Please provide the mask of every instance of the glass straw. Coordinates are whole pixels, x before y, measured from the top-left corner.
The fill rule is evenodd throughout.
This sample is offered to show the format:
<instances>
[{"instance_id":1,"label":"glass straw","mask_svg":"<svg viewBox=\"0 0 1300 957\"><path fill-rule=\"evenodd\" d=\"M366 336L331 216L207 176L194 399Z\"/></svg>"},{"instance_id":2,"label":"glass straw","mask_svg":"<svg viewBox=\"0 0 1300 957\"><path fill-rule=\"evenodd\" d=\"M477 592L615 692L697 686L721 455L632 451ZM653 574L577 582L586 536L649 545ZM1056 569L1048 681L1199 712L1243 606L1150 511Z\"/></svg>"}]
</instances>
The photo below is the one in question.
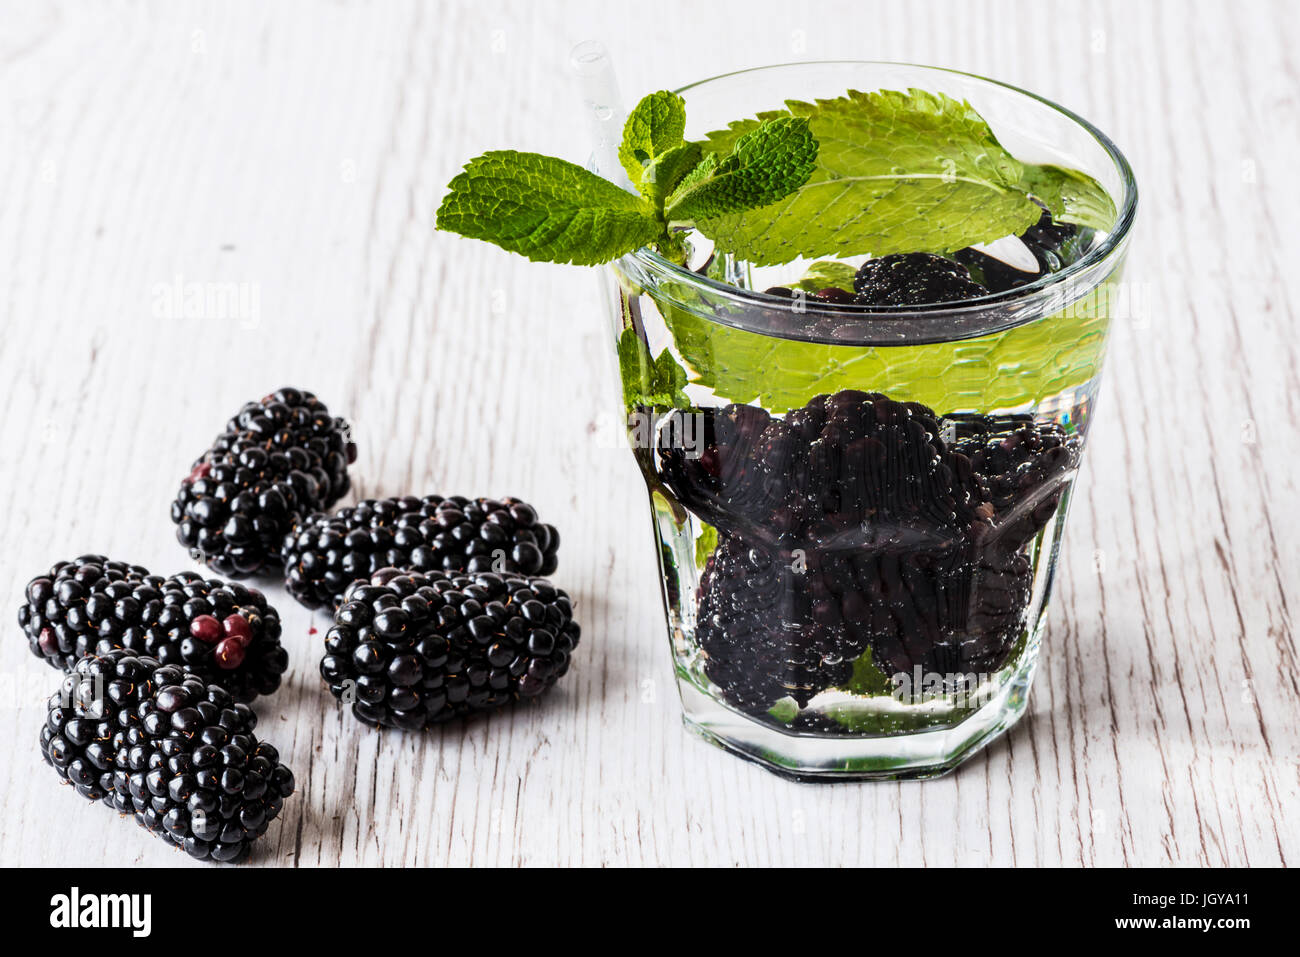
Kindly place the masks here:
<instances>
[{"instance_id":1,"label":"glass straw","mask_svg":"<svg viewBox=\"0 0 1300 957\"><path fill-rule=\"evenodd\" d=\"M586 109L593 145L592 162L598 174L630 190L632 186L618 161L617 154L625 114L610 56L605 46L597 40L586 40L573 47L569 56L570 68L576 80Z\"/></svg>"}]
</instances>

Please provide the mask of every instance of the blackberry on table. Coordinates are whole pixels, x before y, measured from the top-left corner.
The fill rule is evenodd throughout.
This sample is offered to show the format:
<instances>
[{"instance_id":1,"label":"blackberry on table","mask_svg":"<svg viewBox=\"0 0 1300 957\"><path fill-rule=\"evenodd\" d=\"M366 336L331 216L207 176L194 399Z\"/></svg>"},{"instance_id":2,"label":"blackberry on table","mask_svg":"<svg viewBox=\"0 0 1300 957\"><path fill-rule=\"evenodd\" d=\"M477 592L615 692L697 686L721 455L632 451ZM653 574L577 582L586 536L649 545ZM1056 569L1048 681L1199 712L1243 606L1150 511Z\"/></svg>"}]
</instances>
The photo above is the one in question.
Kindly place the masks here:
<instances>
[{"instance_id":1,"label":"blackberry on table","mask_svg":"<svg viewBox=\"0 0 1300 957\"><path fill-rule=\"evenodd\" d=\"M242 407L207 451L194 464L170 509L179 542L198 558L226 577L240 578L255 574L277 559L284 536L297 517L328 508L349 491L347 467L357 456L345 420L331 415L325 405L311 393L287 387Z\"/></svg>"},{"instance_id":2,"label":"blackberry on table","mask_svg":"<svg viewBox=\"0 0 1300 957\"><path fill-rule=\"evenodd\" d=\"M18 617L33 654L67 673L81 657L123 649L153 658L165 665L183 667L205 682L217 684L242 703L277 690L287 666L287 655L280 642L281 626L278 614L258 590L185 571L167 578L150 574L147 569L96 555L84 555L68 562L60 562L28 583Z\"/></svg>"},{"instance_id":3,"label":"blackberry on table","mask_svg":"<svg viewBox=\"0 0 1300 957\"><path fill-rule=\"evenodd\" d=\"M515 497L497 499L431 495L419 498L413 496L364 501L331 514L317 513L298 523L284 538L281 552L287 589L295 599L308 607L334 606L352 581L369 577L381 568L392 567L413 571L442 571L497 572L547 576L556 571L559 535L554 526L540 522L533 507Z\"/></svg>"},{"instance_id":4,"label":"blackberry on table","mask_svg":"<svg viewBox=\"0 0 1300 957\"><path fill-rule=\"evenodd\" d=\"M858 270L854 278L855 304L872 306L914 306L944 303L972 299L988 294L989 290L971 278L969 270L963 264L929 253L893 254L867 260Z\"/></svg>"},{"instance_id":5,"label":"blackberry on table","mask_svg":"<svg viewBox=\"0 0 1300 957\"><path fill-rule=\"evenodd\" d=\"M49 702L39 738L42 755L58 774L88 800L100 800L119 813L132 815L140 826L199 859L232 862L246 858L254 841L263 835L295 788L292 772L280 762L277 749L255 737L256 715L222 688L185 669L121 648L80 658Z\"/></svg>"},{"instance_id":6,"label":"blackberry on table","mask_svg":"<svg viewBox=\"0 0 1300 957\"><path fill-rule=\"evenodd\" d=\"M537 697L553 686L567 671L580 634L568 595L545 579L485 572L406 572L389 567L349 586L326 638L320 670L333 695L351 706L355 716L366 724L416 730L459 717L496 709L518 699Z\"/></svg>"}]
</instances>

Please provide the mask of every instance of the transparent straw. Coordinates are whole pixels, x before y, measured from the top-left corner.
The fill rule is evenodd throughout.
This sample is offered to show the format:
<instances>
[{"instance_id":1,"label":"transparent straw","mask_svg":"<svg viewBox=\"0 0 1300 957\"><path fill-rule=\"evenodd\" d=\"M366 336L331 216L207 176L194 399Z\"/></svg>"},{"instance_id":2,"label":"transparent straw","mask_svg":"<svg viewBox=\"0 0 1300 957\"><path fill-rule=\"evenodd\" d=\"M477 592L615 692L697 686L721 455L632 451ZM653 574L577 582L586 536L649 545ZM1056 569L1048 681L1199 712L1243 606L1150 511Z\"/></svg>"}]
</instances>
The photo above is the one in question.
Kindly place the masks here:
<instances>
[{"instance_id":1,"label":"transparent straw","mask_svg":"<svg viewBox=\"0 0 1300 957\"><path fill-rule=\"evenodd\" d=\"M590 126L593 148L592 158L596 173L630 190L631 184L617 159L617 150L625 117L616 77L608 51L600 41L586 40L573 47L569 56L570 68L578 85Z\"/></svg>"}]
</instances>

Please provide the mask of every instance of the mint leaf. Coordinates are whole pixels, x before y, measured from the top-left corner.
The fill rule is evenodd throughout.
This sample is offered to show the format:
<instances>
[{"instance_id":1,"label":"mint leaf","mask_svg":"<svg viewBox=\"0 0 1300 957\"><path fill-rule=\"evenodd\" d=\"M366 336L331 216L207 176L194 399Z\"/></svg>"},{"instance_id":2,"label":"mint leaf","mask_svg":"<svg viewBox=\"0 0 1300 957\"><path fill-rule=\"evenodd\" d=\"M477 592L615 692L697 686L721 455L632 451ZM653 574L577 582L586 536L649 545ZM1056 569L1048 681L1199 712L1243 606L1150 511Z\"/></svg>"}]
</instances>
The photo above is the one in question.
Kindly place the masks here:
<instances>
[{"instance_id":1,"label":"mint leaf","mask_svg":"<svg viewBox=\"0 0 1300 957\"><path fill-rule=\"evenodd\" d=\"M892 682L874 663L870 649L853 661L852 674L844 689L850 693L865 696L892 695L894 688Z\"/></svg>"},{"instance_id":2,"label":"mint leaf","mask_svg":"<svg viewBox=\"0 0 1300 957\"><path fill-rule=\"evenodd\" d=\"M855 292L853 282L857 271L854 267L846 263L834 260L822 260L809 265L803 277L791 287L813 293L831 287L842 289L851 293Z\"/></svg>"},{"instance_id":3,"label":"mint leaf","mask_svg":"<svg viewBox=\"0 0 1300 957\"><path fill-rule=\"evenodd\" d=\"M687 384L687 372L676 362L669 350L664 349L657 359L653 358L648 348L631 327L621 333L618 343L618 352L625 407L630 410L639 407L668 407L685 408L691 405L683 390Z\"/></svg>"},{"instance_id":4,"label":"mint leaf","mask_svg":"<svg viewBox=\"0 0 1300 957\"><path fill-rule=\"evenodd\" d=\"M700 537L695 540L695 563L698 570L702 571L718 545L718 535L716 529L712 526L700 521L701 532Z\"/></svg>"},{"instance_id":5,"label":"mint leaf","mask_svg":"<svg viewBox=\"0 0 1300 957\"><path fill-rule=\"evenodd\" d=\"M471 160L453 180L437 214L437 228L488 241L534 260L591 265L607 262L656 240L663 232L654 208L645 200L570 162L533 153L493 151Z\"/></svg>"},{"instance_id":6,"label":"mint leaf","mask_svg":"<svg viewBox=\"0 0 1300 957\"><path fill-rule=\"evenodd\" d=\"M734 212L697 223L699 229L722 249L758 265L778 265L799 257L868 253L875 256L920 250L945 252L1019 233L1036 223L1041 211L1021 187L1026 168L1000 145L986 122L970 105L947 96L913 89L909 91L848 92L844 97L813 102L787 101L788 108L736 123L706 137L709 150L724 155L763 122L779 117L805 117L820 147L816 167L807 182L784 199L759 211Z\"/></svg>"},{"instance_id":7,"label":"mint leaf","mask_svg":"<svg viewBox=\"0 0 1300 957\"><path fill-rule=\"evenodd\" d=\"M683 143L686 118L684 100L678 95L668 91L659 91L645 96L630 112L624 125L623 138L618 151L619 160L633 184L640 184L645 164Z\"/></svg>"},{"instance_id":8,"label":"mint leaf","mask_svg":"<svg viewBox=\"0 0 1300 957\"><path fill-rule=\"evenodd\" d=\"M807 181L816 163L818 145L805 119L788 117L761 123L737 139L729 155L689 175L666 202L665 217L670 222L690 222L764 207L788 195Z\"/></svg>"},{"instance_id":9,"label":"mint leaf","mask_svg":"<svg viewBox=\"0 0 1300 957\"><path fill-rule=\"evenodd\" d=\"M1106 231L1113 227L1117 218L1117 211L1113 199L1096 180L1082 172L1053 165L1028 165L1021 182L1022 188L1046 204L1056 223L1064 222Z\"/></svg>"},{"instance_id":10,"label":"mint leaf","mask_svg":"<svg viewBox=\"0 0 1300 957\"><path fill-rule=\"evenodd\" d=\"M733 328L677 306L665 297L692 303L692 290L672 283L655 300L693 383L705 387L726 401L741 403L757 400L775 415L804 405L815 395L849 389L884 392L902 401L918 401L940 412L1016 408L1086 383L1095 376L1103 356L1114 282L1106 284L1060 313L976 339L916 345L873 348L794 341ZM709 316L709 306L701 304L697 311Z\"/></svg>"},{"instance_id":11,"label":"mint leaf","mask_svg":"<svg viewBox=\"0 0 1300 957\"><path fill-rule=\"evenodd\" d=\"M779 700L768 710L768 714L779 723L786 724L792 723L799 716L799 705L793 698L787 696Z\"/></svg>"},{"instance_id":12,"label":"mint leaf","mask_svg":"<svg viewBox=\"0 0 1300 957\"><path fill-rule=\"evenodd\" d=\"M640 180L636 182L638 190L658 209L662 209L665 199L679 184L687 174L699 164L703 156L703 148L699 143L687 142L672 148L651 160L641 172Z\"/></svg>"}]
</instances>

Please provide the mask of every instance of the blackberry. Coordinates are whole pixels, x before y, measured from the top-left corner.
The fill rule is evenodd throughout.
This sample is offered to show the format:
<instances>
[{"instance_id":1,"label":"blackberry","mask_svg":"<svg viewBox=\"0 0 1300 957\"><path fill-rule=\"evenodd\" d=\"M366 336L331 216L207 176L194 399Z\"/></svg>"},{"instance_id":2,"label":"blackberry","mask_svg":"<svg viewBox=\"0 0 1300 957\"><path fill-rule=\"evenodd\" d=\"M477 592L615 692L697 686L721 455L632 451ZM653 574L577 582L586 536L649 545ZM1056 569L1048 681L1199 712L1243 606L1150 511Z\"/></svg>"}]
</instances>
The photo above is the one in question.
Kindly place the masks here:
<instances>
[{"instance_id":1,"label":"blackberry","mask_svg":"<svg viewBox=\"0 0 1300 957\"><path fill-rule=\"evenodd\" d=\"M1070 434L1054 423L1013 422L1019 427L1008 429L1009 422L986 417L983 421L984 429L956 443L955 450L968 456L981 495L995 510L996 535L1004 548L1017 549L1028 543L1053 518L1064 491L1062 478L1079 464L1082 439L1078 434Z\"/></svg>"},{"instance_id":2,"label":"blackberry","mask_svg":"<svg viewBox=\"0 0 1300 957\"><path fill-rule=\"evenodd\" d=\"M764 713L783 697L792 697L802 709L816 693L849 680L854 660L866 649L866 642L855 635L849 624L865 611L852 587L852 569L842 556L814 553L801 557L788 552L769 552L733 536L723 538L707 563L701 582L696 639L705 656L705 672L731 704L748 713Z\"/></svg>"},{"instance_id":3,"label":"blackberry","mask_svg":"<svg viewBox=\"0 0 1300 957\"><path fill-rule=\"evenodd\" d=\"M722 531L744 532L755 539L792 530L794 525L781 484L769 488L760 469L760 450L764 432L774 420L764 409L756 406L734 404L718 409L673 410L662 421L656 434L658 472L680 501L708 523Z\"/></svg>"},{"instance_id":4,"label":"blackberry","mask_svg":"<svg viewBox=\"0 0 1300 957\"><path fill-rule=\"evenodd\" d=\"M236 703L227 691L182 668L121 648L80 659L49 701L39 740L44 759L85 798L101 801L120 813L133 815L140 826L200 859L230 862L244 859L294 790L293 774L280 761L276 749L255 737L256 717L246 704Z\"/></svg>"},{"instance_id":5,"label":"blackberry","mask_svg":"<svg viewBox=\"0 0 1300 957\"><path fill-rule=\"evenodd\" d=\"M283 537L298 516L330 507L349 490L348 465L356 459L356 447L349 439L350 428L343 419L331 416L324 404L311 393L287 387L241 408L208 450L194 464L170 509L178 539L193 555L226 577L241 578L257 573L278 556Z\"/></svg>"},{"instance_id":6,"label":"blackberry","mask_svg":"<svg viewBox=\"0 0 1300 957\"><path fill-rule=\"evenodd\" d=\"M660 429L657 448L662 478L680 501L712 526L773 547L835 547L835 541L859 540L865 522L874 536L900 536L914 541L953 538L981 518L966 456L952 453L943 441L937 416L923 404L895 402L878 393L845 390L816 398L779 419L754 406L730 405L722 408L673 412ZM691 449L677 439L689 428L674 421L694 414L704 422L699 448Z\"/></svg>"},{"instance_id":7,"label":"blackberry","mask_svg":"<svg viewBox=\"0 0 1300 957\"><path fill-rule=\"evenodd\" d=\"M567 595L544 579L491 573L404 572L390 567L348 587L327 636L320 671L334 696L351 705L354 714L366 724L414 730L542 694L566 673L581 633Z\"/></svg>"},{"instance_id":8,"label":"blackberry","mask_svg":"<svg viewBox=\"0 0 1300 957\"><path fill-rule=\"evenodd\" d=\"M954 254L954 259L968 268L972 278L997 294L1033 282L1046 273L1057 272L1081 258L1091 242L1093 231L1070 224L1056 224L1045 208L1038 222L1019 237L1038 263L1039 271L1034 273L1026 272L973 248L965 248Z\"/></svg>"},{"instance_id":9,"label":"blackberry","mask_svg":"<svg viewBox=\"0 0 1300 957\"><path fill-rule=\"evenodd\" d=\"M991 673L1003 666L1021 635L1032 588L1032 569L1023 549L1056 513L1067 473L1077 465L1080 440L1053 424L1038 426L1031 416L937 415L924 405L894 401L881 394L847 390L814 399L780 419L750 405L675 412L664 418L657 440L658 471L666 487L699 518L718 529L721 539L701 578L696 630L706 673L733 707L759 715L788 695L802 708L819 692L846 682L854 659L868 649L886 676L915 669L949 675ZM698 443L690 444L687 415L699 415Z\"/></svg>"},{"instance_id":10,"label":"blackberry","mask_svg":"<svg viewBox=\"0 0 1300 957\"><path fill-rule=\"evenodd\" d=\"M549 576L556 570L559 535L553 526L539 522L534 508L516 498L499 499L431 496L366 500L332 514L317 513L297 524L284 540L281 551L287 588L296 600L310 608L335 605L351 581L367 578L382 567L394 567L414 571L499 572Z\"/></svg>"},{"instance_id":11,"label":"blackberry","mask_svg":"<svg viewBox=\"0 0 1300 957\"><path fill-rule=\"evenodd\" d=\"M972 299L988 294L989 290L974 280L965 266L952 260L929 253L890 254L892 255L870 259L861 266L854 277L855 304L874 306L907 306L926 305Z\"/></svg>"},{"instance_id":12,"label":"blackberry","mask_svg":"<svg viewBox=\"0 0 1300 957\"><path fill-rule=\"evenodd\" d=\"M873 555L857 564L857 585L868 612L860 624L869 636L874 662L887 676L915 670L947 676L994 673L1004 664L1021 633L1022 617L1030 595L1032 576L1027 556L998 546L984 548L968 544L948 549L930 549Z\"/></svg>"},{"instance_id":13,"label":"blackberry","mask_svg":"<svg viewBox=\"0 0 1300 957\"><path fill-rule=\"evenodd\" d=\"M85 555L69 562L57 562L48 573L32 579L25 588L26 603L19 608L18 621L28 638L32 653L68 673L82 656L122 649L158 660L162 665L183 667L207 683L217 684L241 703L275 691L287 666L287 655L280 643L281 626L278 614L257 590L184 571L164 579L139 566L113 561L102 555Z\"/></svg>"}]
</instances>

